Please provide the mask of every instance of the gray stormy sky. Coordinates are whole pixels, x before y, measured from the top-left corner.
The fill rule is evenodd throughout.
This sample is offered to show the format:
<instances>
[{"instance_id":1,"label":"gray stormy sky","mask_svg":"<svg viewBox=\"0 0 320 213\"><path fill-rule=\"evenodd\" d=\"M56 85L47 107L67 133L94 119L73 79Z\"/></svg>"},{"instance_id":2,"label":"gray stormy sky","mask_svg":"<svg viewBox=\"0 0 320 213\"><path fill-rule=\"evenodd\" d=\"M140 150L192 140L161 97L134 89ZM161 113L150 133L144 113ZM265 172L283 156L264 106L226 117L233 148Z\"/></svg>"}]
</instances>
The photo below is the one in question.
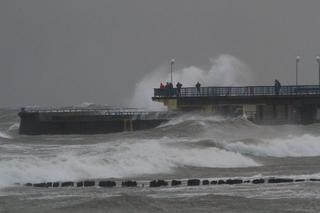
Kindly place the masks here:
<instances>
[{"instance_id":1,"label":"gray stormy sky","mask_svg":"<svg viewBox=\"0 0 320 213\"><path fill-rule=\"evenodd\" d=\"M320 0L156 0L19 0L0 0L0 106L47 105L66 105L77 104L85 101L115 105L121 105L124 99L133 95L134 86L144 75L169 62L171 57L175 57L179 68L193 65L201 67L210 66L209 58L214 58L222 54L230 54L245 62L254 73L255 81L251 84L272 84L276 77L284 84L293 84L295 80L295 57L299 54L302 58L300 65L300 83L309 84L317 83L317 64L314 57L320 53Z\"/></svg>"}]
</instances>

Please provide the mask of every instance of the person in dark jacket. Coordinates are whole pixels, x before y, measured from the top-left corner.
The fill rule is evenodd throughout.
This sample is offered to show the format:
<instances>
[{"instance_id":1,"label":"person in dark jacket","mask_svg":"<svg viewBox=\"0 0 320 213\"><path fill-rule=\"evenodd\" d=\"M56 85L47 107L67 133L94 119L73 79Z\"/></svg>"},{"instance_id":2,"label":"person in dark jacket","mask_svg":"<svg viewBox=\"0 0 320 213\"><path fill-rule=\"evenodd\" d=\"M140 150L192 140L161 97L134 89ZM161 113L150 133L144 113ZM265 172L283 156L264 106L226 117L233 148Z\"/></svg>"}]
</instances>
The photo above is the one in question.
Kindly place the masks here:
<instances>
[{"instance_id":1,"label":"person in dark jacket","mask_svg":"<svg viewBox=\"0 0 320 213\"><path fill-rule=\"evenodd\" d=\"M177 96L180 96L181 94L181 89L183 85L179 82L176 84L177 90Z\"/></svg>"},{"instance_id":2,"label":"person in dark jacket","mask_svg":"<svg viewBox=\"0 0 320 213\"><path fill-rule=\"evenodd\" d=\"M165 87L163 83L161 81L160 86L160 96L164 96L165 94Z\"/></svg>"},{"instance_id":3,"label":"person in dark jacket","mask_svg":"<svg viewBox=\"0 0 320 213\"><path fill-rule=\"evenodd\" d=\"M169 96L170 92L170 87L169 82L166 82L165 89L165 96Z\"/></svg>"},{"instance_id":4,"label":"person in dark jacket","mask_svg":"<svg viewBox=\"0 0 320 213\"><path fill-rule=\"evenodd\" d=\"M201 84L199 82L199 81L196 83L197 95L200 95L200 90Z\"/></svg>"},{"instance_id":5,"label":"person in dark jacket","mask_svg":"<svg viewBox=\"0 0 320 213\"><path fill-rule=\"evenodd\" d=\"M281 86L280 82L276 79L275 82L275 86L274 84L275 90L275 95L279 95L281 87Z\"/></svg>"},{"instance_id":6,"label":"person in dark jacket","mask_svg":"<svg viewBox=\"0 0 320 213\"><path fill-rule=\"evenodd\" d=\"M169 85L169 96L173 96L174 94L174 90L172 82L170 82Z\"/></svg>"}]
</instances>

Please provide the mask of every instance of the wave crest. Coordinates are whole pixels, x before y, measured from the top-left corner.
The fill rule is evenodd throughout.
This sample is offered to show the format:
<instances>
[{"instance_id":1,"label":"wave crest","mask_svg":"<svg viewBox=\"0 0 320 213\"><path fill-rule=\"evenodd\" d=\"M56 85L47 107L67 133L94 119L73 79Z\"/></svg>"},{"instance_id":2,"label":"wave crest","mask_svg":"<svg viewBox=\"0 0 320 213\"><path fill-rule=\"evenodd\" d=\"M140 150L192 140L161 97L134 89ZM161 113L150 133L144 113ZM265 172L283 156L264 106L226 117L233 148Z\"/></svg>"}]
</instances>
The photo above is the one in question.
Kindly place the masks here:
<instances>
[{"instance_id":1,"label":"wave crest","mask_svg":"<svg viewBox=\"0 0 320 213\"><path fill-rule=\"evenodd\" d=\"M248 154L256 156L279 157L309 157L320 156L320 137L307 134L300 136L289 136L285 138L266 139L262 139L253 143L247 143L240 141L233 143L228 144L224 147L228 150L242 153L243 154Z\"/></svg>"},{"instance_id":2,"label":"wave crest","mask_svg":"<svg viewBox=\"0 0 320 213\"><path fill-rule=\"evenodd\" d=\"M25 182L66 180L74 180L86 178L117 178L132 177L145 174L172 173L176 168L188 166L216 168L244 167L259 166L255 161L238 153L220 149L215 147L206 148L179 146L174 139L166 138L161 139L143 140L138 140L117 141L100 144L91 145L51 147L51 156L43 157L40 155L25 155L18 158L10 157L0 161L0 185L4 185L11 184L15 182ZM43 146L29 149L38 149L42 152L50 147ZM18 149L25 149L23 145L15 148Z\"/></svg>"},{"instance_id":3,"label":"wave crest","mask_svg":"<svg viewBox=\"0 0 320 213\"><path fill-rule=\"evenodd\" d=\"M6 133L5 132L1 132L0 130L0 138L11 139L12 139L12 137Z\"/></svg>"}]
</instances>

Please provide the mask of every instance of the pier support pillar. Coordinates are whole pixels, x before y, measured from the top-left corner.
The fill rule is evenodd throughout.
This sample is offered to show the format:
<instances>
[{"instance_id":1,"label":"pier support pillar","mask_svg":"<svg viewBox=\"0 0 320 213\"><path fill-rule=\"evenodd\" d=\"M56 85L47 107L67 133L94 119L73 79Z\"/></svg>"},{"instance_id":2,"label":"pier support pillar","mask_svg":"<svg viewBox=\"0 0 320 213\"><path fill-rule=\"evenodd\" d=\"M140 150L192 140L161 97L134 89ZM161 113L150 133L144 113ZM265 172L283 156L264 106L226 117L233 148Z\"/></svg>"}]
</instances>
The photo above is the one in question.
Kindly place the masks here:
<instances>
[{"instance_id":1,"label":"pier support pillar","mask_svg":"<svg viewBox=\"0 0 320 213\"><path fill-rule=\"evenodd\" d=\"M317 112L316 106L312 105L305 105L300 108L301 119L301 123L304 124L310 124L314 122L316 117L316 110Z\"/></svg>"},{"instance_id":2,"label":"pier support pillar","mask_svg":"<svg viewBox=\"0 0 320 213\"><path fill-rule=\"evenodd\" d=\"M284 106L284 119L287 121L289 121L289 118L288 114L289 108L287 104Z\"/></svg>"},{"instance_id":3,"label":"pier support pillar","mask_svg":"<svg viewBox=\"0 0 320 213\"><path fill-rule=\"evenodd\" d=\"M272 106L273 112L273 119L276 120L277 120L277 106L275 104Z\"/></svg>"},{"instance_id":4,"label":"pier support pillar","mask_svg":"<svg viewBox=\"0 0 320 213\"><path fill-rule=\"evenodd\" d=\"M263 106L262 105L258 105L257 107L256 120L260 122L261 121L263 120Z\"/></svg>"},{"instance_id":5,"label":"pier support pillar","mask_svg":"<svg viewBox=\"0 0 320 213\"><path fill-rule=\"evenodd\" d=\"M168 107L168 110L177 110L178 106L177 105L177 99L165 99L164 101L164 105Z\"/></svg>"},{"instance_id":6,"label":"pier support pillar","mask_svg":"<svg viewBox=\"0 0 320 213\"><path fill-rule=\"evenodd\" d=\"M127 131L133 131L133 123L132 119L125 119L123 120L124 124L124 129L122 130Z\"/></svg>"}]
</instances>

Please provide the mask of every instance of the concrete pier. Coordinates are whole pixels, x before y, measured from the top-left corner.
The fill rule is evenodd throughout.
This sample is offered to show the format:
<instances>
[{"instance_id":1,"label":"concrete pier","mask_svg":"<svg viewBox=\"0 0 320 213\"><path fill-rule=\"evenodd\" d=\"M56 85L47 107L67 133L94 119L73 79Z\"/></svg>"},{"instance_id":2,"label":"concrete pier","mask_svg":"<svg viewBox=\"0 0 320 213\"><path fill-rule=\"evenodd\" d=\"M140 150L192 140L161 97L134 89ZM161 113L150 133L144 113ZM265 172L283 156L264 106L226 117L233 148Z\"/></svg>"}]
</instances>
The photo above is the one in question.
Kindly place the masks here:
<instances>
[{"instance_id":1,"label":"concrete pier","mask_svg":"<svg viewBox=\"0 0 320 213\"><path fill-rule=\"evenodd\" d=\"M157 112L139 111L131 109L95 109L73 108L51 108L47 109L41 108L22 108L18 115L20 118L20 124L19 133L29 135L52 134L94 134L109 133L127 131L133 131L153 128L169 120L168 116L171 116L167 113Z\"/></svg>"},{"instance_id":2,"label":"concrete pier","mask_svg":"<svg viewBox=\"0 0 320 213\"><path fill-rule=\"evenodd\" d=\"M198 111L210 113L215 113L230 116L234 116L245 115L250 120L258 124L287 124L291 123L304 124L308 124L320 122L320 89L319 85L290 86L282 86L278 94L273 86L257 86L235 87L202 87L199 92L194 87L186 88L182 88L179 93L175 88L172 92L168 93L160 89L154 89L153 101L160 102L167 106L169 110L176 111ZM174 94L169 96L168 94Z\"/></svg>"}]
</instances>

